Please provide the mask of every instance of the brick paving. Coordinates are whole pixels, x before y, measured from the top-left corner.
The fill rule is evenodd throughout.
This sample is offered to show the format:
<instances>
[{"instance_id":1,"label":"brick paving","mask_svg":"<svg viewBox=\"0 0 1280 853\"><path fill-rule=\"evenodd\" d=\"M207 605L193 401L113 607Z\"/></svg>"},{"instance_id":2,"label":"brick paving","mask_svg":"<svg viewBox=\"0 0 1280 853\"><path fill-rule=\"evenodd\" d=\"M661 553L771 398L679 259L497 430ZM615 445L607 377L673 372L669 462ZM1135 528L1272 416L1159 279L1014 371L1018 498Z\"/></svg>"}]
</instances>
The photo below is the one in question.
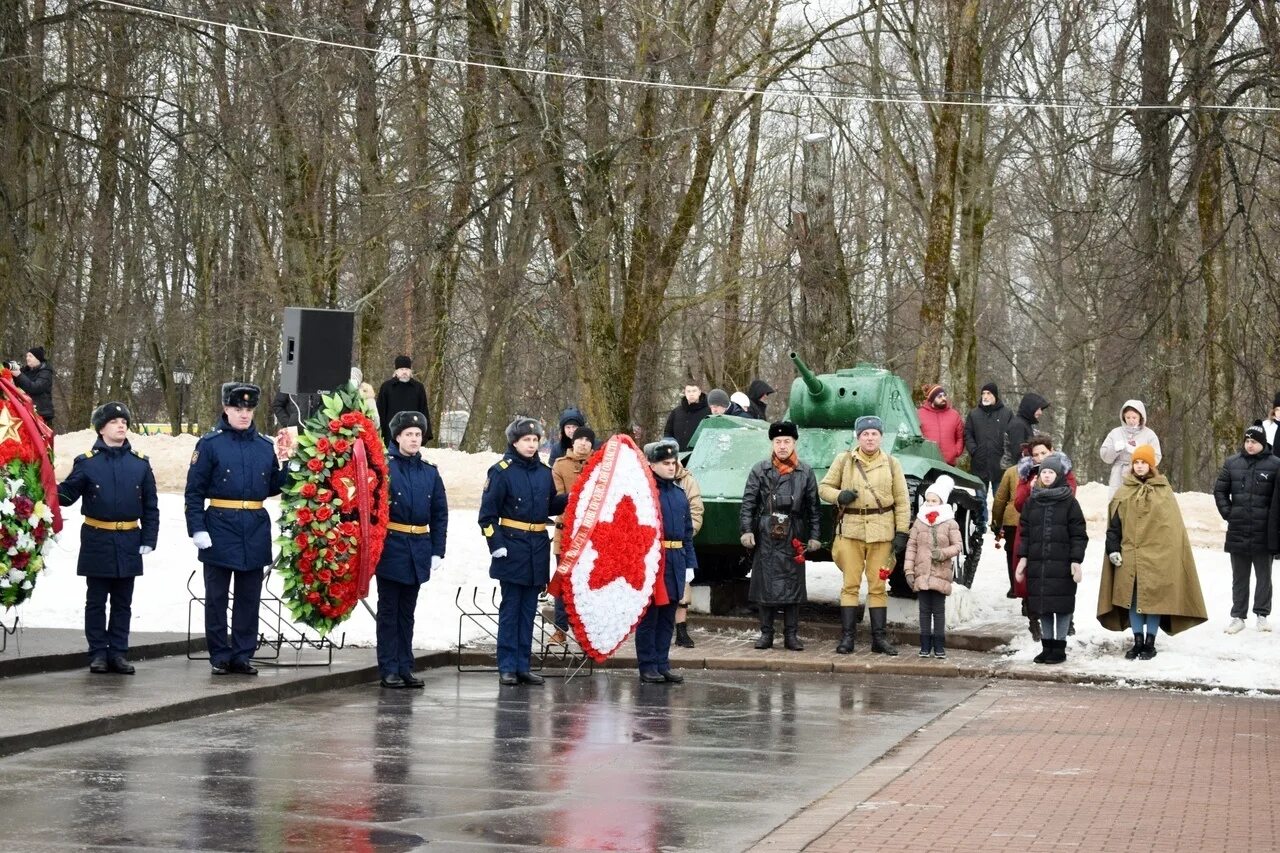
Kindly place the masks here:
<instances>
[{"instance_id":1,"label":"brick paving","mask_svg":"<svg viewBox=\"0 0 1280 853\"><path fill-rule=\"evenodd\" d=\"M1001 682L988 687L911 737L877 763L836 788L760 841L753 850L826 852L907 851L1159 851L1277 850L1280 844L1280 728L1280 703L1273 699Z\"/></svg>"}]
</instances>

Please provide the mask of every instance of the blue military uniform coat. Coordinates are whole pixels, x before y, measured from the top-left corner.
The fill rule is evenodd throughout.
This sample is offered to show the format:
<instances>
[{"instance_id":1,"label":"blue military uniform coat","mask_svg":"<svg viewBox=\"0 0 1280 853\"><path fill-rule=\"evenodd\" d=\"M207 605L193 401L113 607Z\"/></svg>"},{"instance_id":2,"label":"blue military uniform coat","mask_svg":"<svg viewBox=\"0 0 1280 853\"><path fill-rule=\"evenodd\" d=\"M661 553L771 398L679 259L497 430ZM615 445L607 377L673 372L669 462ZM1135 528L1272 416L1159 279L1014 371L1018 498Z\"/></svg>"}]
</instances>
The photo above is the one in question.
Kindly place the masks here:
<instances>
[{"instance_id":1,"label":"blue military uniform coat","mask_svg":"<svg viewBox=\"0 0 1280 853\"><path fill-rule=\"evenodd\" d=\"M220 427L202 437L198 442L189 467L185 492L185 511L189 536L207 530L212 540L212 547L198 550L199 561L234 570L260 570L272 561L270 519L265 509L246 510L205 507L205 500L211 498L257 501L279 494L288 472L277 464L272 440L260 434L252 425L242 431L231 429L224 416Z\"/></svg>"},{"instance_id":2,"label":"blue military uniform coat","mask_svg":"<svg viewBox=\"0 0 1280 853\"><path fill-rule=\"evenodd\" d=\"M502 525L499 520L506 519L527 523L547 525L549 517L563 512L569 496L556 494L551 471L536 453L530 460L523 457L510 445L503 459L490 468L482 495L478 521L491 553L501 548L507 548L506 558L492 560L489 574L492 579L529 586L544 586L550 580L550 541L546 532L525 531Z\"/></svg>"},{"instance_id":3,"label":"blue military uniform coat","mask_svg":"<svg viewBox=\"0 0 1280 853\"><path fill-rule=\"evenodd\" d=\"M671 604L677 602L683 597L687 570L697 568L697 560L693 545L694 534L690 509L686 492L674 479L668 480L655 475L663 525L662 539L668 541L683 541L683 548L664 548L665 556L664 579Z\"/></svg>"},{"instance_id":4,"label":"blue military uniform coat","mask_svg":"<svg viewBox=\"0 0 1280 853\"><path fill-rule=\"evenodd\" d=\"M75 458L70 475L58 487L59 505L68 506L82 499L82 513L86 517L102 521L141 521L141 527L132 530L108 531L85 524L82 528L77 574L86 577L119 578L137 577L143 574L143 560L139 552L140 546L156 547L158 534L159 514L156 484L151 465L144 455L132 449L127 441L120 447L110 447L100 437L90 451Z\"/></svg>"},{"instance_id":5,"label":"blue military uniform coat","mask_svg":"<svg viewBox=\"0 0 1280 853\"><path fill-rule=\"evenodd\" d=\"M432 556L445 556L448 515L446 491L436 467L417 454L406 456L394 449L388 456L390 502L389 511L390 521L408 525L429 525L429 534L412 534L394 531L388 531L376 574L383 578L405 584L423 583L429 580Z\"/></svg>"}]
</instances>

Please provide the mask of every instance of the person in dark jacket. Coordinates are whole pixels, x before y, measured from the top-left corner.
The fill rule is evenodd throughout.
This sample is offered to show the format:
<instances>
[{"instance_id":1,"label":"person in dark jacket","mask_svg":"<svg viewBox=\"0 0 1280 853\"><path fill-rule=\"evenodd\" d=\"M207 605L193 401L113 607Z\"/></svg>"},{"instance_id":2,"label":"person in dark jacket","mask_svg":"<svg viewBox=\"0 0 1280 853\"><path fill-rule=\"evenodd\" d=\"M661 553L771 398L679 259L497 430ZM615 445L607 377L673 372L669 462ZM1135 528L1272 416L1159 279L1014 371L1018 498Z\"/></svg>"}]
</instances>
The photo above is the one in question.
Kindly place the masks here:
<instances>
[{"instance_id":1,"label":"person in dark jacket","mask_svg":"<svg viewBox=\"0 0 1280 853\"><path fill-rule=\"evenodd\" d=\"M1074 612L1076 591L1082 577L1082 565L1088 541L1084 515L1066 480L1067 467L1065 457L1059 453L1051 453L1039 464L1039 486L1033 490L1021 513L1016 574L1027 582L1029 606L1040 615L1042 652L1033 659L1035 663L1056 664L1066 661L1066 640Z\"/></svg>"},{"instance_id":2,"label":"person in dark jacket","mask_svg":"<svg viewBox=\"0 0 1280 853\"><path fill-rule=\"evenodd\" d=\"M14 383L31 398L36 412L52 427L54 419L54 408L52 398L54 375L52 369L45 359L45 349L41 346L34 346L24 354L25 363L15 370Z\"/></svg>"},{"instance_id":3,"label":"person in dark jacket","mask_svg":"<svg viewBox=\"0 0 1280 853\"><path fill-rule=\"evenodd\" d=\"M775 612L780 607L784 612L784 645L787 650L803 650L804 646L798 637L799 607L807 601L804 553L820 550L820 520L816 478L811 467L800 459L796 451L798 428L794 423L783 421L769 425L772 456L756 464L749 472L740 509L739 523L742 545L753 553L748 599L758 607L761 629L755 649L769 649L773 645Z\"/></svg>"},{"instance_id":4,"label":"person in dark jacket","mask_svg":"<svg viewBox=\"0 0 1280 853\"><path fill-rule=\"evenodd\" d=\"M426 414L418 412L399 412L394 417L389 428L395 444L388 454L389 490L390 501L388 530L383 550L375 573L378 589L377 616L377 655L382 688L423 688L424 682L413 675L414 659L412 648L416 604L421 587L439 567L445 555L448 515L446 490L436 468L419 454L427 421Z\"/></svg>"},{"instance_id":5,"label":"person in dark jacket","mask_svg":"<svg viewBox=\"0 0 1280 853\"><path fill-rule=\"evenodd\" d=\"M1278 432L1280 428L1280 393L1276 393L1268 417L1261 421L1265 434L1267 444L1271 446L1273 455L1280 456L1280 436Z\"/></svg>"},{"instance_id":6,"label":"person in dark jacket","mask_svg":"<svg viewBox=\"0 0 1280 853\"><path fill-rule=\"evenodd\" d=\"M775 389L762 379L757 378L752 380L747 389L746 395L750 401L750 406L748 412L749 416L761 420L767 420L767 402L766 397L770 394L775 393Z\"/></svg>"},{"instance_id":7,"label":"person in dark jacket","mask_svg":"<svg viewBox=\"0 0 1280 853\"><path fill-rule=\"evenodd\" d=\"M675 438L679 445L679 450L686 450L693 435L701 421L711 414L706 396L698 385L690 383L684 387L681 401L669 414L664 427L663 436Z\"/></svg>"},{"instance_id":8,"label":"person in dark jacket","mask_svg":"<svg viewBox=\"0 0 1280 853\"><path fill-rule=\"evenodd\" d=\"M491 555L490 577L499 581L501 593L497 642L497 659L500 685L543 684L545 679L531 671L532 637L539 593L550 581L550 542L547 536L548 518L563 513L569 496L556 494L552 473L537 454L544 431L537 420L521 416L507 426L506 437L509 443L504 458L489 469L477 519Z\"/></svg>"},{"instance_id":9,"label":"person in dark jacket","mask_svg":"<svg viewBox=\"0 0 1280 853\"><path fill-rule=\"evenodd\" d=\"M284 446L257 432L252 420L261 392L256 384L229 382L222 385L223 416L218 427L200 439L192 456L186 480L185 507L187 529L204 567L205 597L205 626L212 673L218 675L230 674L257 675L250 661L256 648L259 604L265 566L272 561L271 521L262 501L280 493L288 472L279 464L288 453ZM228 595L233 577L235 584L230 643L227 636Z\"/></svg>"},{"instance_id":10,"label":"person in dark jacket","mask_svg":"<svg viewBox=\"0 0 1280 853\"><path fill-rule=\"evenodd\" d=\"M587 425L586 417L577 407L569 406L562 411L559 418L559 440L552 444L549 452L548 465L553 466L557 459L565 455L574 445L574 437L577 430Z\"/></svg>"},{"instance_id":11,"label":"person in dark jacket","mask_svg":"<svg viewBox=\"0 0 1280 853\"><path fill-rule=\"evenodd\" d=\"M1248 605L1251 567L1256 577L1253 611L1257 616L1257 626L1260 631L1270 630L1267 618L1271 608L1272 585L1271 581L1272 559L1280 550L1280 497L1276 485L1280 472L1280 460L1270 451L1262 425L1256 423L1246 429L1242 451L1227 459L1217 478L1214 493L1217 509L1228 525L1224 548L1230 555L1233 575L1231 621L1226 629L1227 634L1237 633L1245 627Z\"/></svg>"},{"instance_id":12,"label":"person in dark jacket","mask_svg":"<svg viewBox=\"0 0 1280 853\"><path fill-rule=\"evenodd\" d=\"M274 396L271 406L271 411L278 428L283 429L290 428L301 430L303 425L322 405L321 394L303 394L291 395L281 391Z\"/></svg>"},{"instance_id":13,"label":"person in dark jacket","mask_svg":"<svg viewBox=\"0 0 1280 853\"><path fill-rule=\"evenodd\" d=\"M1007 466L1002 465L1005 448L1004 442L1013 414L1000 400L998 387L993 381L982 386L979 405L969 412L964 425L964 445L969 455L971 472L986 483L989 491L997 489ZM1019 444L1014 451L1020 453L1023 444Z\"/></svg>"},{"instance_id":14,"label":"person in dark jacket","mask_svg":"<svg viewBox=\"0 0 1280 853\"><path fill-rule=\"evenodd\" d=\"M1036 427L1044 410L1050 407L1049 402L1039 394L1032 392L1023 396L1016 414L1010 421L1005 433L1002 452L1001 464L1005 469L1018 461L1020 449L1037 431Z\"/></svg>"},{"instance_id":15,"label":"person in dark jacket","mask_svg":"<svg viewBox=\"0 0 1280 853\"><path fill-rule=\"evenodd\" d=\"M641 683L682 683L684 676L670 669L670 647L674 630L676 605L682 598L685 586L697 565L693 544L693 525L687 493L675 480L678 463L676 448L669 442L660 441L646 446L645 452L654 477L662 518L661 544L664 550L664 571L656 582L664 585L668 604L659 605L652 599L635 630L634 640Z\"/></svg>"},{"instance_id":16,"label":"person in dark jacket","mask_svg":"<svg viewBox=\"0 0 1280 853\"><path fill-rule=\"evenodd\" d=\"M412 376L412 359L406 355L398 355L394 361L394 375L382 384L378 392L375 403L385 445L390 447L392 443L389 425L394 415L402 411L416 412L427 414L428 418L423 440L424 445L435 438L429 416L430 411L426 389L423 383Z\"/></svg>"},{"instance_id":17,"label":"person in dark jacket","mask_svg":"<svg viewBox=\"0 0 1280 853\"><path fill-rule=\"evenodd\" d=\"M134 674L135 667L127 661L134 580L143 573L143 557L155 550L160 522L155 477L146 456L131 448L127 434L131 414L121 402L109 402L95 409L90 420L99 437L91 450L76 457L69 477L58 485L58 501L64 508L83 498L83 524L76 574L86 577L85 632L89 648L89 670L94 673ZM110 620L106 612L110 601Z\"/></svg>"}]
</instances>

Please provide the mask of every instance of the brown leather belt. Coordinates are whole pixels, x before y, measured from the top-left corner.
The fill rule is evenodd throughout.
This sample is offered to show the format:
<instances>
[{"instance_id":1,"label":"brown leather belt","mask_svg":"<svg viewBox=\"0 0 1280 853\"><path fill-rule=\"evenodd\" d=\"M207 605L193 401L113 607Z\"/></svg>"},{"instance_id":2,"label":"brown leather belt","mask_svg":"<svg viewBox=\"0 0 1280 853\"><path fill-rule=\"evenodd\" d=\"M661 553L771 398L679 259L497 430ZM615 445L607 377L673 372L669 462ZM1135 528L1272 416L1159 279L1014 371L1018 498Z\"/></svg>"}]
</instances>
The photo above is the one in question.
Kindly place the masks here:
<instances>
[{"instance_id":1,"label":"brown leather belt","mask_svg":"<svg viewBox=\"0 0 1280 853\"><path fill-rule=\"evenodd\" d=\"M139 520L119 521L105 521L85 516L83 519L84 524L94 528L111 531L129 531L138 529L141 526Z\"/></svg>"},{"instance_id":2,"label":"brown leather belt","mask_svg":"<svg viewBox=\"0 0 1280 853\"><path fill-rule=\"evenodd\" d=\"M545 532L547 528L547 523L531 523L505 518L500 518L499 523L501 526L531 532Z\"/></svg>"},{"instance_id":3,"label":"brown leather belt","mask_svg":"<svg viewBox=\"0 0 1280 853\"><path fill-rule=\"evenodd\" d=\"M388 530L407 534L420 535L430 533L429 525L411 525L392 522L388 522L387 527Z\"/></svg>"},{"instance_id":4,"label":"brown leather belt","mask_svg":"<svg viewBox=\"0 0 1280 853\"><path fill-rule=\"evenodd\" d=\"M868 509L858 508L848 508L844 510L845 514L864 516L880 514L894 511L895 506L885 506L887 507L866 508Z\"/></svg>"},{"instance_id":5,"label":"brown leather belt","mask_svg":"<svg viewBox=\"0 0 1280 853\"><path fill-rule=\"evenodd\" d=\"M209 504L210 508L214 508L240 510L257 510L263 508L263 501L239 500L209 498Z\"/></svg>"}]
</instances>

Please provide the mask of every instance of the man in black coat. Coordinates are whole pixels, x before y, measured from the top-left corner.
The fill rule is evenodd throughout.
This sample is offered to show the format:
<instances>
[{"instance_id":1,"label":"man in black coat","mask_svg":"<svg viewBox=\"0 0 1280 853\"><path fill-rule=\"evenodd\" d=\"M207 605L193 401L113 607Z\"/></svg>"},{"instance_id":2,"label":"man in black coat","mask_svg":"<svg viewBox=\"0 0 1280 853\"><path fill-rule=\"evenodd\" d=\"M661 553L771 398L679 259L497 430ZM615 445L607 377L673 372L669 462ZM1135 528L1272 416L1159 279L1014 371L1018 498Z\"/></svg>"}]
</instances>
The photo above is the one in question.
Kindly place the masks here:
<instances>
[{"instance_id":1,"label":"man in black coat","mask_svg":"<svg viewBox=\"0 0 1280 853\"><path fill-rule=\"evenodd\" d=\"M66 507L83 498L83 523L77 573L86 577L85 632L89 648L90 672L133 674L136 668L127 661L134 580L143 573L143 557L153 551L157 542L159 522L157 488L149 460L131 447L126 437L131 414L123 404L110 401L94 411L90 420L99 437L91 450L76 457L70 474L58 487L58 502ZM106 614L110 598L110 619Z\"/></svg>"},{"instance_id":2,"label":"man in black coat","mask_svg":"<svg viewBox=\"0 0 1280 853\"><path fill-rule=\"evenodd\" d=\"M692 436L703 419L710 415L710 409L706 396L697 384L689 383L684 386L682 400L669 414L664 427L663 436L675 438L679 445L679 450L687 450Z\"/></svg>"},{"instance_id":3,"label":"man in black coat","mask_svg":"<svg viewBox=\"0 0 1280 853\"><path fill-rule=\"evenodd\" d=\"M15 373L15 384L31 397L36 411L51 428L54 418L54 408L52 399L53 371L45 359L45 349L41 346L33 346L25 355L25 364L19 367L14 363L9 364Z\"/></svg>"},{"instance_id":4,"label":"man in black coat","mask_svg":"<svg viewBox=\"0 0 1280 853\"><path fill-rule=\"evenodd\" d=\"M997 488L1005 469L1002 463L1005 436L1014 414L1000 401L998 387L993 381L982 386L980 404L968 413L964 428L964 438L965 448L970 458L970 471L986 483L989 491ZM985 506L986 498L984 493L983 498Z\"/></svg>"},{"instance_id":5,"label":"man in black coat","mask_svg":"<svg viewBox=\"0 0 1280 853\"><path fill-rule=\"evenodd\" d=\"M1036 427L1045 409L1049 408L1050 404L1044 397L1033 391L1024 395L1019 405L1016 415L1011 419L1005 432L1001 462L1002 468L1007 468L1016 463L1021 455L1021 448L1037 431Z\"/></svg>"},{"instance_id":6,"label":"man in black coat","mask_svg":"<svg viewBox=\"0 0 1280 853\"><path fill-rule=\"evenodd\" d=\"M1224 548L1230 555L1233 576L1231 621L1225 631L1232 634L1243 630L1247 613L1251 568L1256 575L1253 612L1257 615L1257 626L1260 631L1270 630L1267 620L1271 607L1271 572L1273 555L1280 553L1280 492L1275 485L1280 473L1280 459L1272 454L1262 426L1256 423L1246 429L1242 451L1227 459L1216 481L1214 495L1219 513L1228 524Z\"/></svg>"},{"instance_id":7,"label":"man in black coat","mask_svg":"<svg viewBox=\"0 0 1280 853\"><path fill-rule=\"evenodd\" d=\"M434 437L429 414L430 410L424 383L412 377L412 361L408 355L400 355L394 360L394 375L383 383L376 397L376 407L379 417L384 443L389 447L393 444L390 429L391 420L399 412L417 412L426 415L427 420L422 439L424 447Z\"/></svg>"},{"instance_id":8,"label":"man in black coat","mask_svg":"<svg viewBox=\"0 0 1280 853\"><path fill-rule=\"evenodd\" d=\"M279 429L292 428L301 431L303 425L322 405L321 394L299 394L293 395L280 391L275 396L270 408Z\"/></svg>"}]
</instances>

